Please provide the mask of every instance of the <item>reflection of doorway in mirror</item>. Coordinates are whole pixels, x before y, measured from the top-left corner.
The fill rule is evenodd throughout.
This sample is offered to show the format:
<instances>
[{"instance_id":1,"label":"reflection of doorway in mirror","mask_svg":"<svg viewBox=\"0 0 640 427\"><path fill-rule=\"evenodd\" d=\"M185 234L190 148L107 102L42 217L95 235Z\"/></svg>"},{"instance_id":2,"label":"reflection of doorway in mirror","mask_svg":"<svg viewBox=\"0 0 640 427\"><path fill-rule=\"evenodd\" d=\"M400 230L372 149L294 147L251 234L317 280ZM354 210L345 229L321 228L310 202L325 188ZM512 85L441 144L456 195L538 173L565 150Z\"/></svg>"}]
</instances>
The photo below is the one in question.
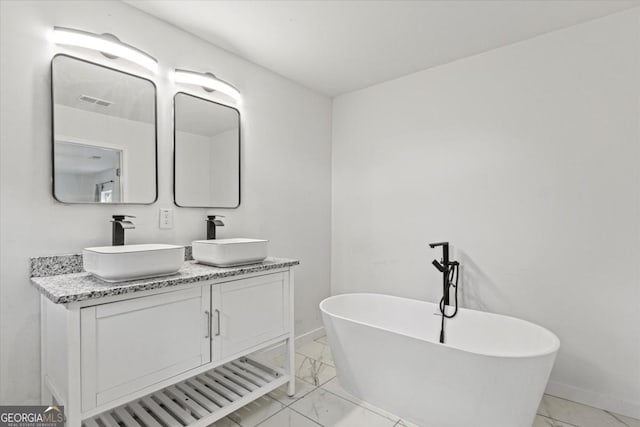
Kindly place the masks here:
<instances>
[{"instance_id":1,"label":"reflection of doorway in mirror","mask_svg":"<svg viewBox=\"0 0 640 427\"><path fill-rule=\"evenodd\" d=\"M120 203L126 200L124 180L125 176L126 150L116 146L71 138L56 137L55 144L55 193L57 198L66 202L75 202Z\"/></svg>"},{"instance_id":2,"label":"reflection of doorway in mirror","mask_svg":"<svg viewBox=\"0 0 640 427\"><path fill-rule=\"evenodd\" d=\"M115 202L114 197L114 180L110 180L108 181L96 184L96 202L105 203L111 203Z\"/></svg>"}]
</instances>

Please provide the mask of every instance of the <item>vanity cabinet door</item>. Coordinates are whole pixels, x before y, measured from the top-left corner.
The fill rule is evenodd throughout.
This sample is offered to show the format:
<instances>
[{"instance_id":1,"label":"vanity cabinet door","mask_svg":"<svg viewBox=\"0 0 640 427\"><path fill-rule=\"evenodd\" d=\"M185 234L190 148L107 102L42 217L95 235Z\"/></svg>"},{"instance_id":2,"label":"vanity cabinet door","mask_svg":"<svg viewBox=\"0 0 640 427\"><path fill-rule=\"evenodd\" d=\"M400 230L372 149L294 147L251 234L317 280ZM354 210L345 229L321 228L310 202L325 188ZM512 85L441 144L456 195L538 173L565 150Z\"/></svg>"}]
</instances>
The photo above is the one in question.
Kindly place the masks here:
<instances>
[{"instance_id":1,"label":"vanity cabinet door","mask_svg":"<svg viewBox=\"0 0 640 427\"><path fill-rule=\"evenodd\" d=\"M84 412L188 370L210 362L210 287L206 286L121 301L81 309L81 362L82 406Z\"/></svg>"},{"instance_id":2,"label":"vanity cabinet door","mask_svg":"<svg viewBox=\"0 0 640 427\"><path fill-rule=\"evenodd\" d=\"M214 361L230 358L269 340L279 337L289 332L290 310L288 274L276 273L212 286L212 330L212 344Z\"/></svg>"}]
</instances>

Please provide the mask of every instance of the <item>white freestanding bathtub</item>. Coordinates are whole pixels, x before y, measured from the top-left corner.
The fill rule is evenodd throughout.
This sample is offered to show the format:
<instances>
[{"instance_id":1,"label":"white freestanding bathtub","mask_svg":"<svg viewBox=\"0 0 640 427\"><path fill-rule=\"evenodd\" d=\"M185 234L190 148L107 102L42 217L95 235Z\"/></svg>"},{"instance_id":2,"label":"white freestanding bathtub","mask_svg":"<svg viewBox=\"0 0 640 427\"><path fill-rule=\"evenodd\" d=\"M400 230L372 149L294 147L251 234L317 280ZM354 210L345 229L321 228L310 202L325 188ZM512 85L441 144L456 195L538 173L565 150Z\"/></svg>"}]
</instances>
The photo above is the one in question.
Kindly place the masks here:
<instances>
[{"instance_id":1,"label":"white freestanding bathtub","mask_svg":"<svg viewBox=\"0 0 640 427\"><path fill-rule=\"evenodd\" d=\"M439 344L440 323L441 319L437 304L380 294L345 294L326 298L320 305L327 336L336 366L338 379L344 389L355 396L423 427L531 427L550 374L560 343L554 334L540 326L516 318L468 309L460 309L456 317L445 321L445 344Z\"/></svg>"}]
</instances>

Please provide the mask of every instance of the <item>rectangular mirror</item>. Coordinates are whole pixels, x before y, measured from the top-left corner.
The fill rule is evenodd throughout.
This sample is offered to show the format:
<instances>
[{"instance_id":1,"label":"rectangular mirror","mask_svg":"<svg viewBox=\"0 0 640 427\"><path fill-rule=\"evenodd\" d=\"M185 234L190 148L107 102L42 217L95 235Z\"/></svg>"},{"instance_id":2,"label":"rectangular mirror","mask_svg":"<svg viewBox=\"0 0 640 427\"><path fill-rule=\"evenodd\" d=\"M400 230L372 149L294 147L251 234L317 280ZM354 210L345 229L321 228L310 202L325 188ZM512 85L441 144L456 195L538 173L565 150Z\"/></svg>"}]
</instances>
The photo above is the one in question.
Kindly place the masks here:
<instances>
[{"instance_id":1,"label":"rectangular mirror","mask_svg":"<svg viewBox=\"0 0 640 427\"><path fill-rule=\"evenodd\" d=\"M143 78L83 60L59 54L52 61L53 185L53 195L56 200L65 203L108 203L149 204L155 202L157 195L156 87L153 82Z\"/></svg>"},{"instance_id":2,"label":"rectangular mirror","mask_svg":"<svg viewBox=\"0 0 640 427\"><path fill-rule=\"evenodd\" d=\"M177 207L237 208L240 203L240 116L239 111L231 107L181 92L174 95L174 199Z\"/></svg>"}]
</instances>

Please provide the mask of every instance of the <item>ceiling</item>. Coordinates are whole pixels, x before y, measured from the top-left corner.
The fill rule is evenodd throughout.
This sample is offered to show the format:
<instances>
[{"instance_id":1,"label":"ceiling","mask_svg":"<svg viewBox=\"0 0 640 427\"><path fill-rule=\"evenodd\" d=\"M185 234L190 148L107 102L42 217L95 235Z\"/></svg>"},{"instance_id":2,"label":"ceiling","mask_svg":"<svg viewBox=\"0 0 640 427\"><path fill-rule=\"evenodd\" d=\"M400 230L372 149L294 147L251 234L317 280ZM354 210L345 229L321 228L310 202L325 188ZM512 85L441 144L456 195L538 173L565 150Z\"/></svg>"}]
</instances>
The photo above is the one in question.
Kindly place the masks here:
<instances>
[{"instance_id":1,"label":"ceiling","mask_svg":"<svg viewBox=\"0 0 640 427\"><path fill-rule=\"evenodd\" d=\"M120 151L102 147L85 145L67 142L63 140L56 140L55 149L55 169L56 173L86 174L94 174L120 167Z\"/></svg>"},{"instance_id":2,"label":"ceiling","mask_svg":"<svg viewBox=\"0 0 640 427\"><path fill-rule=\"evenodd\" d=\"M325 95L333 96L352 91L502 46L640 5L640 0L582 0L418 1L283 1L261 0L236 1L216 0L122 0L127 3L248 60L271 70Z\"/></svg>"},{"instance_id":3,"label":"ceiling","mask_svg":"<svg viewBox=\"0 0 640 427\"><path fill-rule=\"evenodd\" d=\"M54 104L62 105L95 113L141 122L155 124L155 87L150 81L134 76L63 55L54 57L52 70L54 95Z\"/></svg>"},{"instance_id":4,"label":"ceiling","mask_svg":"<svg viewBox=\"0 0 640 427\"><path fill-rule=\"evenodd\" d=\"M192 96L185 93L177 93L174 99L174 114L176 131L189 133L207 137L213 137L219 134L233 129L237 130L239 126L239 115L237 111L230 107L198 97Z\"/></svg>"}]
</instances>

